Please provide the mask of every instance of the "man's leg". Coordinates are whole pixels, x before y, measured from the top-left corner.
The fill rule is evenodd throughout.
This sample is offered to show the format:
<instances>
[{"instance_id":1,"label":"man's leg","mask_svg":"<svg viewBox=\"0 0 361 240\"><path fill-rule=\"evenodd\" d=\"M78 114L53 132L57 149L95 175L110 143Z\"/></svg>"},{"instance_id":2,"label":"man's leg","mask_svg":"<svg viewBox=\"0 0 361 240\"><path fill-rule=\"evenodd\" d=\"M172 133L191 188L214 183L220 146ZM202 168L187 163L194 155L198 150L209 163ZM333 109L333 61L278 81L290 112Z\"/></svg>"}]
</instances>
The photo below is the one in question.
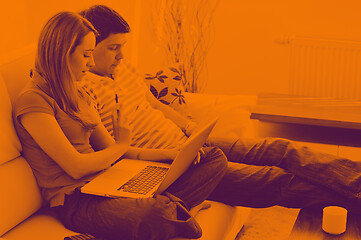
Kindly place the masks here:
<instances>
[{"instance_id":1,"label":"man's leg","mask_svg":"<svg viewBox=\"0 0 361 240\"><path fill-rule=\"evenodd\" d=\"M208 199L222 202L230 205L234 205L252 207L268 207L276 205L293 208L316 207L321 207L329 205L335 205L342 206L353 212L361 213L360 205L359 201L347 198L332 190L312 183L293 175L278 167L270 166L258 166L229 162L227 172L222 180L215 190Z\"/></svg>"},{"instance_id":2,"label":"man's leg","mask_svg":"<svg viewBox=\"0 0 361 240\"><path fill-rule=\"evenodd\" d=\"M360 194L361 188L361 162L354 161L328 154L310 150L308 147L300 146L291 141L277 138L255 139L219 139L213 139L208 144L211 146L218 146L225 154L229 161L260 166L276 166L283 169L292 174L314 184L329 188L351 199L357 199L361 198Z\"/></svg>"}]
</instances>

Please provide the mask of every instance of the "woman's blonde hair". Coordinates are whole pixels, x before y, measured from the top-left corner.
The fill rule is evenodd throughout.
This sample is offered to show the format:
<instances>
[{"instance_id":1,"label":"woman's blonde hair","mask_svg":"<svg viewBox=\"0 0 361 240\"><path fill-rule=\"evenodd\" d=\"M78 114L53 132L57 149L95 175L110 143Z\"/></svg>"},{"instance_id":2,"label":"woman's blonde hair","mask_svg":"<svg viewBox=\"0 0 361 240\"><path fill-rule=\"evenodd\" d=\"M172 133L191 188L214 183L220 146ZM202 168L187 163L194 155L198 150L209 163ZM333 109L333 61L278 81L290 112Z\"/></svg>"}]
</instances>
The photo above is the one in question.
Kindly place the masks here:
<instances>
[{"instance_id":1,"label":"woman's blonde hair","mask_svg":"<svg viewBox=\"0 0 361 240\"><path fill-rule=\"evenodd\" d=\"M41 32L38 43L36 60L35 61L35 69L45 80L47 84L48 94L52 96L62 110L69 114L73 118L81 122L84 126L89 127L86 120L79 117L79 104L78 106L79 95L82 95L78 88L71 70L69 62L69 56L81 42L86 35L92 32L97 36L97 32L90 22L76 13L68 12L60 12L55 15L46 23Z\"/></svg>"}]
</instances>

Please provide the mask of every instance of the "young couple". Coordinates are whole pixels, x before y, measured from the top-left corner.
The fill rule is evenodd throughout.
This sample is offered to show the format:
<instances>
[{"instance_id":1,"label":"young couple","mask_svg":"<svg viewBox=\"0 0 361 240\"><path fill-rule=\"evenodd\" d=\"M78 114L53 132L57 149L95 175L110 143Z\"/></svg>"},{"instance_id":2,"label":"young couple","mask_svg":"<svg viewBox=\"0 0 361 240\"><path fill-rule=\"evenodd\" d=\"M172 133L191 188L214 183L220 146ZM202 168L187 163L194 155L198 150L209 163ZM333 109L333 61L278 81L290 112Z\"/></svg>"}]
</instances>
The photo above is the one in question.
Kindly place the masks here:
<instances>
[{"instance_id":1,"label":"young couple","mask_svg":"<svg viewBox=\"0 0 361 240\"><path fill-rule=\"evenodd\" d=\"M178 146L185 141L196 125L155 99L140 78L122 78L121 72L117 71L123 58L122 49L130 30L125 20L115 11L105 6L97 5L79 13L62 12L55 15L47 22L40 34L35 64L31 80L19 95L13 108L15 126L23 147L23 154L32 168L45 202L59 214L59 218L67 228L79 232L86 232L105 239L168 239L174 237L199 237L200 229L188 221L182 221L177 213L177 198L181 199L189 209L208 199L228 204L255 207L266 207L276 205L295 208L332 205L342 206L351 211L360 212L361 163L318 152L314 152L283 139L250 140L246 139L211 139L200 155L200 161L191 167L161 195L146 199L108 198L80 193L79 188L121 157L160 161L174 159L178 151ZM114 102L115 92L119 94L119 105ZM113 114L117 108L121 114Z\"/></svg>"}]
</instances>

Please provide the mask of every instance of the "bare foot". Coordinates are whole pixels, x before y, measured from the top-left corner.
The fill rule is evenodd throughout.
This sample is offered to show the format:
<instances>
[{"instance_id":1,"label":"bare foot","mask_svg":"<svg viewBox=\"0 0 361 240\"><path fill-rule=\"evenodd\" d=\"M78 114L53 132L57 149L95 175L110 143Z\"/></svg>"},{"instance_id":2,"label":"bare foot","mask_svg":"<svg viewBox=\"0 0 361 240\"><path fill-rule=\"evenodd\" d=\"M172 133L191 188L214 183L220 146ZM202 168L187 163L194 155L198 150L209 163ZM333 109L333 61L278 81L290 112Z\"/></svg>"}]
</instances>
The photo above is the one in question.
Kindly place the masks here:
<instances>
[{"instance_id":1,"label":"bare foot","mask_svg":"<svg viewBox=\"0 0 361 240\"><path fill-rule=\"evenodd\" d=\"M202 202L202 203L194 207L189 211L191 215L195 217L199 212L199 211L210 208L211 206L212 205L208 202Z\"/></svg>"}]
</instances>

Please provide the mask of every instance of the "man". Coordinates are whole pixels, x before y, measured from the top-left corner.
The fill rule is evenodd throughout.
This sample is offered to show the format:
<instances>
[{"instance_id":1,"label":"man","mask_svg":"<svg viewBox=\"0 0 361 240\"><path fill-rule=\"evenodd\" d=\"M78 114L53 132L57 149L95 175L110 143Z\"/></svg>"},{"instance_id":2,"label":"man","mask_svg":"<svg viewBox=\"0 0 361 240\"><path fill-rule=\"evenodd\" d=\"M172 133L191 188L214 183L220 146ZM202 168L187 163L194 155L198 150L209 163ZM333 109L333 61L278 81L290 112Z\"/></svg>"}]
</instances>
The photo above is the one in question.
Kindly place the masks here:
<instances>
[{"instance_id":1,"label":"man","mask_svg":"<svg viewBox=\"0 0 361 240\"><path fill-rule=\"evenodd\" d=\"M336 205L347 207L350 211L361 212L360 204L361 178L361 164L347 159L341 159L331 155L312 151L305 147L300 147L289 141L282 139L267 139L259 140L237 139L228 139L214 139L206 144L219 147L225 154L229 161L229 166L223 179L209 198L232 205L239 205L253 207L266 207L274 205L280 205L288 207L302 207ZM114 98L116 93L122 105L122 113L127 117L129 125L133 133L132 146L144 148L158 148L162 149L173 148L183 144L196 125L156 99L147 88L144 82L130 67L120 63L124 56L122 50L130 30L129 26L119 14L106 6L96 5L80 13L91 22L100 34L97 38L96 47L93 53L95 65L90 71L82 85L94 99L103 122L107 129L112 134L113 129L111 117L115 104Z\"/></svg>"}]
</instances>

